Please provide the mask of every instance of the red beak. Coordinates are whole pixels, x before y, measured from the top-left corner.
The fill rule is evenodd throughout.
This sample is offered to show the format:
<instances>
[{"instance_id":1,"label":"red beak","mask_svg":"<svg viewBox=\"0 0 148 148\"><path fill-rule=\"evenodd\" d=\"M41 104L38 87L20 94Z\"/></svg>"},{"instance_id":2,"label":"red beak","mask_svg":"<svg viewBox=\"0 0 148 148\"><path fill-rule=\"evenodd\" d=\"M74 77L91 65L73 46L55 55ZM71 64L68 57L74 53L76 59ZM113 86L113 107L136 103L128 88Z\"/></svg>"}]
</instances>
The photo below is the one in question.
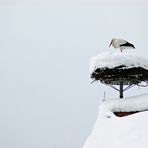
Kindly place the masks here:
<instances>
[{"instance_id":1,"label":"red beak","mask_svg":"<svg viewBox=\"0 0 148 148\"><path fill-rule=\"evenodd\" d=\"M109 48L112 44L112 40L109 46Z\"/></svg>"}]
</instances>

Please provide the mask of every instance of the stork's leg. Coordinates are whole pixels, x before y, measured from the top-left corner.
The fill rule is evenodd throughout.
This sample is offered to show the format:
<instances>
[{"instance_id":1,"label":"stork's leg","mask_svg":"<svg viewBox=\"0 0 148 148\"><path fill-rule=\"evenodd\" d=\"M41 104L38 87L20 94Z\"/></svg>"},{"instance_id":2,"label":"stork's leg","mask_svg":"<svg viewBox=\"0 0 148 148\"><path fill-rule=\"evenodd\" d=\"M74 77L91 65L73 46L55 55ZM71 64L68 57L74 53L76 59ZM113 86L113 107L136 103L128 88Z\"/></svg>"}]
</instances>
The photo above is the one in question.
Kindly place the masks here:
<instances>
[{"instance_id":1,"label":"stork's leg","mask_svg":"<svg viewBox=\"0 0 148 148\"><path fill-rule=\"evenodd\" d=\"M120 49L121 51L122 53L122 49Z\"/></svg>"}]
</instances>

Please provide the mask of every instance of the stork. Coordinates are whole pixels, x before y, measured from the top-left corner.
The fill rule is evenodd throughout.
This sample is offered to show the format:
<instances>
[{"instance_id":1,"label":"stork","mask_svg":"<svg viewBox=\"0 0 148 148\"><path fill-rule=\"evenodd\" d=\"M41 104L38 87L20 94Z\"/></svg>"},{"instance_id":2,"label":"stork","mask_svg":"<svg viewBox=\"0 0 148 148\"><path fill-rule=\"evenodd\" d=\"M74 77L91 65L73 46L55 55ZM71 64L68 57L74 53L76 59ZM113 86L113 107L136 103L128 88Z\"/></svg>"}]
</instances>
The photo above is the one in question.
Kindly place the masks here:
<instances>
[{"instance_id":1,"label":"stork","mask_svg":"<svg viewBox=\"0 0 148 148\"><path fill-rule=\"evenodd\" d=\"M134 45L125 40L121 39L117 39L113 38L111 41L110 45L109 46L110 48L111 44L115 49L118 48L119 48L121 52L125 49L132 49L130 48L135 49Z\"/></svg>"}]
</instances>

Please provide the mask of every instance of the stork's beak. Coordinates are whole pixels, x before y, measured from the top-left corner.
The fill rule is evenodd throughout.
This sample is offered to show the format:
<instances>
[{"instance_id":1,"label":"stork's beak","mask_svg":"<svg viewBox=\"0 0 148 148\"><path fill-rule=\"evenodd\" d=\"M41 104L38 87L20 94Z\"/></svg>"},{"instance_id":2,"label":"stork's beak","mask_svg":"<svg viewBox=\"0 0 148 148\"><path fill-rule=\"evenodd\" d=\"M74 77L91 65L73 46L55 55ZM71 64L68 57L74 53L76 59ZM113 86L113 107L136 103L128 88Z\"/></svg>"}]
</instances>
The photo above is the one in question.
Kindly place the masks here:
<instances>
[{"instance_id":1,"label":"stork's beak","mask_svg":"<svg viewBox=\"0 0 148 148\"><path fill-rule=\"evenodd\" d=\"M112 44L112 40L109 46L109 48Z\"/></svg>"}]
</instances>

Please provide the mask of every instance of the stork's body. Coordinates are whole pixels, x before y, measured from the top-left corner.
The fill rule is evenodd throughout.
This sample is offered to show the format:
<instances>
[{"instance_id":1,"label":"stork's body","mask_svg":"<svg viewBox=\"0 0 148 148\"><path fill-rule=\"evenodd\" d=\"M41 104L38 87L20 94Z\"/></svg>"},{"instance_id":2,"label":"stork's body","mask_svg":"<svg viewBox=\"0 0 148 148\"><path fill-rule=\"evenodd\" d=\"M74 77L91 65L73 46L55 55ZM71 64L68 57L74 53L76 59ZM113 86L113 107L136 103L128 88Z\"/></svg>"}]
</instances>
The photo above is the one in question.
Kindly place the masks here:
<instances>
[{"instance_id":1,"label":"stork's body","mask_svg":"<svg viewBox=\"0 0 148 148\"><path fill-rule=\"evenodd\" d=\"M121 39L112 39L109 47L112 45L114 48L118 48L122 51L121 52L125 49L135 49L134 45L130 43L125 40Z\"/></svg>"}]
</instances>

